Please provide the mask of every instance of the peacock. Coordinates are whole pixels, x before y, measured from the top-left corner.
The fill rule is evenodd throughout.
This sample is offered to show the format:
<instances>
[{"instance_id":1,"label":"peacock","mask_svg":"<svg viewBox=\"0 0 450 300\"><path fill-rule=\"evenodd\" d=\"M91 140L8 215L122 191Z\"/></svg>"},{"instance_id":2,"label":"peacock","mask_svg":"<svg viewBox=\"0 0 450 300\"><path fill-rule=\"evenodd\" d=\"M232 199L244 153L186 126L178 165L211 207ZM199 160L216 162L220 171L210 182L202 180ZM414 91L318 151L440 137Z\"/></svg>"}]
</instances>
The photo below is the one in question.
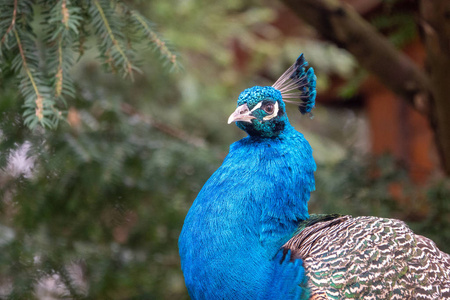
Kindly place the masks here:
<instances>
[{"instance_id":1,"label":"peacock","mask_svg":"<svg viewBox=\"0 0 450 300\"><path fill-rule=\"evenodd\" d=\"M315 187L314 174L316 167L311 148L305 137L290 124L286 112L286 103L295 104L302 114L309 114L315 105L316 91L316 76L302 54L290 68L271 86L257 86L244 90L238 97L236 109L228 119L228 123L234 123L249 135L233 144L222 164L203 186L187 215L179 239L179 250L182 269L189 294L192 299L377 299L450 299L450 256L440 251L432 241L422 236L414 234L403 221L373 217L356 217L341 215L309 215L307 203Z\"/></svg>"}]
</instances>

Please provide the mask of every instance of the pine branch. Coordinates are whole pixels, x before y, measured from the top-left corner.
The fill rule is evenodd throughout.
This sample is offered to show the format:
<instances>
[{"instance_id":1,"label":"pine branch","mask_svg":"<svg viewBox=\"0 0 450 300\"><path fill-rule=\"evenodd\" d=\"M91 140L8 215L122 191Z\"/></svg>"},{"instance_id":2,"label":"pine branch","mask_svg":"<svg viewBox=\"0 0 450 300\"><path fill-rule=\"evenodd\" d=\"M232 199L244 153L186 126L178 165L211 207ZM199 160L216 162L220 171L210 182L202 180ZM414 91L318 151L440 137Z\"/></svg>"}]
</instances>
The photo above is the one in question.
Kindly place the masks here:
<instances>
[{"instance_id":1,"label":"pine branch","mask_svg":"<svg viewBox=\"0 0 450 300\"><path fill-rule=\"evenodd\" d=\"M64 102L65 102L64 96L75 97L75 90L72 79L69 75L69 71L73 64L73 56L74 42L78 33L78 29L81 25L80 8L72 6L69 0L61 0L55 5L51 6L47 12L44 12L48 23L47 34L49 37L46 42L48 46L49 52L47 65L49 69L48 73L53 82L54 96Z\"/></svg>"},{"instance_id":2,"label":"pine branch","mask_svg":"<svg viewBox=\"0 0 450 300\"><path fill-rule=\"evenodd\" d=\"M178 69L179 67L177 56L168 46L166 42L161 39L154 29L154 25L147 19L141 15L141 14L134 10L128 10L128 8L124 6L124 9L129 11L132 20L138 27L142 28L146 38L148 38L150 43L155 45L155 46L159 51L161 56L167 59L171 64L173 69Z\"/></svg>"},{"instance_id":3,"label":"pine branch","mask_svg":"<svg viewBox=\"0 0 450 300\"><path fill-rule=\"evenodd\" d=\"M56 80L55 87L55 95L56 97L60 97L62 93L63 80L66 78L63 75L63 59L62 42L62 38L59 38L58 43L58 52L57 50L58 56L57 54L58 59L58 63L57 72L55 76Z\"/></svg>"},{"instance_id":4,"label":"pine branch","mask_svg":"<svg viewBox=\"0 0 450 300\"><path fill-rule=\"evenodd\" d=\"M136 65L135 53L133 46L142 40L132 40L132 36L137 32L158 49L162 59L172 65L172 69L177 66L177 57L174 53L152 28L152 23L141 15L128 9L123 3L119 10L115 0L94 0L90 1L74 0L41 0L37 1L27 0L0 0L0 57L2 73L9 74L8 69L20 80L19 89L24 99L24 123L31 128L39 124L44 127L54 128L62 118L65 111L67 100L76 96L75 86L70 71L74 64L76 55L82 56L84 52L84 42L91 34L88 29L93 28L94 35L97 39L99 52L103 63L113 71L120 73L133 79L133 71L139 71ZM32 9L37 6L45 21L41 24L44 29L42 38L34 34L32 23L35 13Z\"/></svg>"},{"instance_id":5,"label":"pine branch","mask_svg":"<svg viewBox=\"0 0 450 300\"><path fill-rule=\"evenodd\" d=\"M16 38L17 43L22 61L22 67L26 74L28 79L32 86L33 91L35 96L34 99L34 105L27 105L30 106L35 106L35 116L37 117L37 121L42 122L44 117L44 97L39 90L35 79L30 68L29 69L27 58L25 54L21 40L18 33L16 29L12 29ZM30 125L31 129L35 126L37 122L33 115L27 111L24 114L29 116L25 118L25 123ZM26 82L21 86L23 86L23 93L26 88ZM30 101L28 100L27 102L32 102ZM25 93L29 94L28 92Z\"/></svg>"},{"instance_id":6,"label":"pine branch","mask_svg":"<svg viewBox=\"0 0 450 300\"><path fill-rule=\"evenodd\" d=\"M14 0L13 16L12 17L11 22L8 28L5 33L2 37L0 41L0 48L2 44L3 45L6 40L8 35L13 29L15 25L16 21L17 12L17 8L18 0Z\"/></svg>"},{"instance_id":7,"label":"pine branch","mask_svg":"<svg viewBox=\"0 0 450 300\"><path fill-rule=\"evenodd\" d=\"M121 34L114 32L110 22L107 18L111 18L111 14L107 14L107 13L98 0L92 0L96 10L91 10L93 14L93 18L97 18L97 14L101 18L101 22L94 20L94 26L96 27L97 33L101 34L103 39L102 46L104 54L109 58L107 61L110 65L113 70L116 65L121 65L123 69L125 76L130 75L131 79L133 79L133 70L138 70L131 62L129 58L117 37Z\"/></svg>"}]
</instances>

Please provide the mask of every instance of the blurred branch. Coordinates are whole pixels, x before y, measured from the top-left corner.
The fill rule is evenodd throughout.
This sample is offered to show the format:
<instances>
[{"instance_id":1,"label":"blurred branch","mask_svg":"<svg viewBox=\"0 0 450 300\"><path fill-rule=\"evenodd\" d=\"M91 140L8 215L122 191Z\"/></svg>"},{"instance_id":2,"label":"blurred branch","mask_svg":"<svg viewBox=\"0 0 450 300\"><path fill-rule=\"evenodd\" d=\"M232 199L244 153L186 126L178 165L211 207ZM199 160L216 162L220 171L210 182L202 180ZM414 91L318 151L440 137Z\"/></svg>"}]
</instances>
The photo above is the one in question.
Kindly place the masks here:
<instances>
[{"instance_id":1,"label":"blurred branch","mask_svg":"<svg viewBox=\"0 0 450 300\"><path fill-rule=\"evenodd\" d=\"M353 8L337 0L283 0L283 2L327 39L352 53L362 66L374 74L389 88L403 98L416 109L427 116L434 131L437 148L445 172L450 176L450 102L447 97L450 93L450 74L447 70L450 70L450 2L445 0L433 1L421 0L421 22L427 54L427 61L429 68L429 75L422 71L404 54L400 51L357 13Z\"/></svg>"},{"instance_id":2,"label":"blurred branch","mask_svg":"<svg viewBox=\"0 0 450 300\"><path fill-rule=\"evenodd\" d=\"M360 64L369 71L374 74L389 88L406 100L415 108L423 113L428 113L427 105L430 100L430 85L426 74L422 71L404 54L396 49L393 45L365 20L351 7L337 0L281 0L296 14L312 26L324 37L353 54Z\"/></svg>"},{"instance_id":3,"label":"blurred branch","mask_svg":"<svg viewBox=\"0 0 450 300\"><path fill-rule=\"evenodd\" d=\"M203 147L206 145L206 141L201 138L192 136L187 133L181 129L172 127L162 122L160 122L147 115L145 115L139 112L132 106L126 103L122 103L121 108L124 113L131 116L136 116L145 123L150 125L156 129L172 137L176 138L193 146L198 147Z\"/></svg>"}]
</instances>

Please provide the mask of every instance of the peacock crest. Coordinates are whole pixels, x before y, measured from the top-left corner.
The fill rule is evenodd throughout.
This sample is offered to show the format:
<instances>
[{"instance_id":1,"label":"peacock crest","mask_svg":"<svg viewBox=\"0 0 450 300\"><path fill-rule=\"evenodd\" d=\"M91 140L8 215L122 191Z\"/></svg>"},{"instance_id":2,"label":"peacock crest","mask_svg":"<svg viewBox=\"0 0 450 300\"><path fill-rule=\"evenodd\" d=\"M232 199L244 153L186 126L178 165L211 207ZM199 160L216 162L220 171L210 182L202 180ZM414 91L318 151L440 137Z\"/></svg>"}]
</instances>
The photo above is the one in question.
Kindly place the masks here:
<instances>
[{"instance_id":1,"label":"peacock crest","mask_svg":"<svg viewBox=\"0 0 450 300\"><path fill-rule=\"evenodd\" d=\"M313 68L308 68L306 71L308 64L302 53L293 65L286 70L281 76L272 86L274 88L280 91L284 102L297 105L300 112L304 114L310 113L315 104L316 92L316 77Z\"/></svg>"}]
</instances>

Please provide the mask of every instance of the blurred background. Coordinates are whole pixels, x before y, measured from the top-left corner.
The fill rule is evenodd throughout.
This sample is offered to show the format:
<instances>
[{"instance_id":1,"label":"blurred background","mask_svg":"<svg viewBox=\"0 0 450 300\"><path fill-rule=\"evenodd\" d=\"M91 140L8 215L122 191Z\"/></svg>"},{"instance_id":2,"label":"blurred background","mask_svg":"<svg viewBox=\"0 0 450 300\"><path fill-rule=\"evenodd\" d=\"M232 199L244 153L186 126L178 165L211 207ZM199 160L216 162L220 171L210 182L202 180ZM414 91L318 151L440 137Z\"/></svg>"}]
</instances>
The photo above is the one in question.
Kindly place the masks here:
<instances>
[{"instance_id":1,"label":"blurred background","mask_svg":"<svg viewBox=\"0 0 450 300\"><path fill-rule=\"evenodd\" d=\"M144 45L134 54L142 72L136 72L132 80L105 68L94 38L86 34L83 55L73 63L70 71L75 92L65 106L67 114L55 129L44 129L39 125L31 129L25 124L23 96L17 85L17 74L3 66L0 75L0 293L0 299L189 299L180 268L177 241L186 213L204 183L224 159L231 143L246 135L235 126L226 124L228 116L234 111L239 92L254 85L270 85L303 53L316 72L318 96L313 118L301 116L295 106L287 107L291 122L311 143L318 166L316 177L317 184L309 205L311 213L333 213L376 216L401 219L419 234L429 237L444 251L450 252L450 185L440 152L435 142L432 116L419 112L411 103L395 94L360 64L359 59L299 17L289 4L277 1L231 0L221 1L177 0L127 1L125 3L155 23L161 35L173 45L179 65L173 73L167 59ZM421 70L425 69L427 50L421 34L419 2L406 0L347 0L340 3L359 15L401 53L405 54ZM38 39L44 21L38 4L33 4L33 29ZM9 64L6 55L1 63Z\"/></svg>"}]
</instances>

